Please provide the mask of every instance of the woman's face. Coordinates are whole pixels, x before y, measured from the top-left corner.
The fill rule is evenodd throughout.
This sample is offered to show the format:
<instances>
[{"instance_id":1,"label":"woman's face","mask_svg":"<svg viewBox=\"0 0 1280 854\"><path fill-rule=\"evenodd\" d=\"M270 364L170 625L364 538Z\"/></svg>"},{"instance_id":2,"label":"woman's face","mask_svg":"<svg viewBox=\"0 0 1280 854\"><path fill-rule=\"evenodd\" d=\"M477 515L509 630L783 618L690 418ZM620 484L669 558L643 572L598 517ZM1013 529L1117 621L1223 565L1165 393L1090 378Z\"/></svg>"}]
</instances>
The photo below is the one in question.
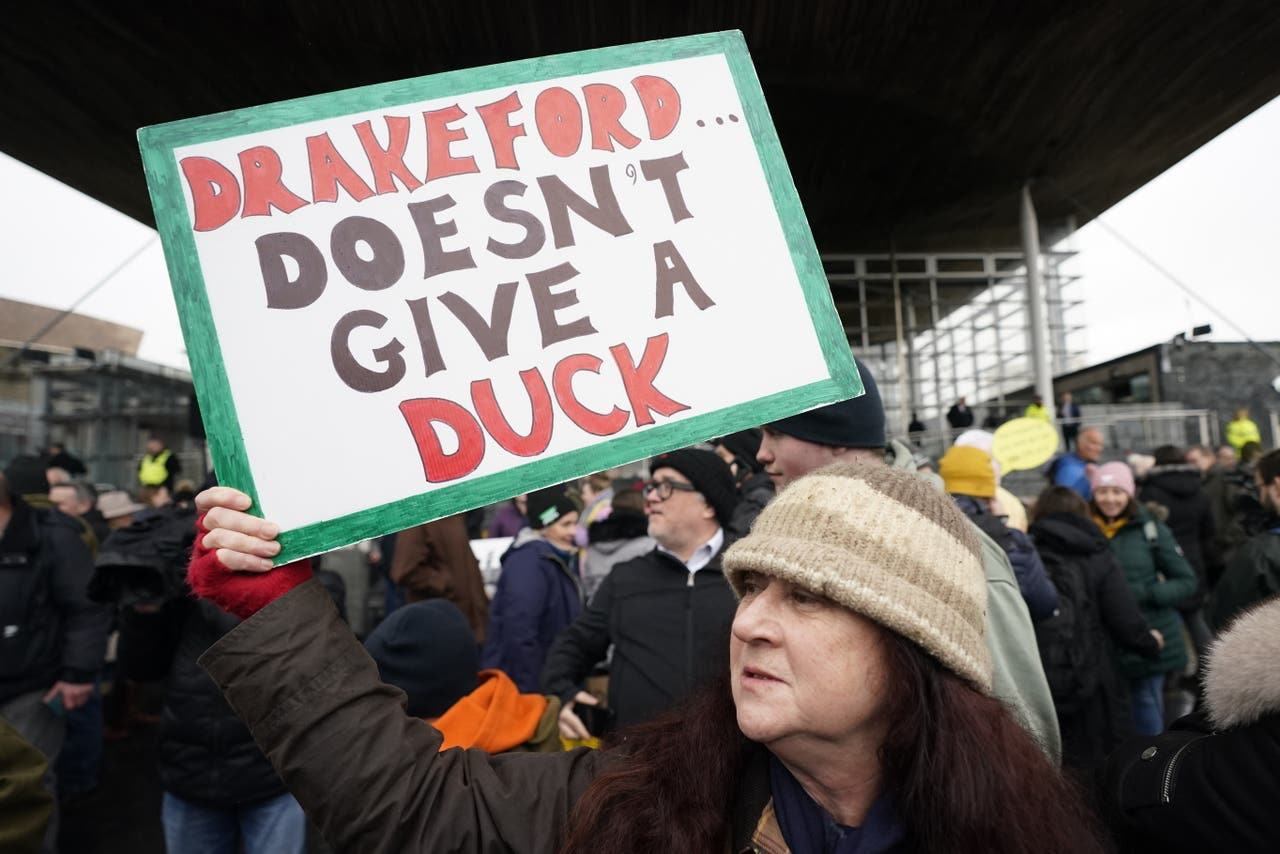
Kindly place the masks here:
<instances>
[{"instance_id":1,"label":"woman's face","mask_svg":"<svg viewBox=\"0 0 1280 854\"><path fill-rule=\"evenodd\" d=\"M743 579L743 595L733 623L730 651L731 681L739 726L746 736L771 748L781 759L812 752L813 747L835 749L882 736L888 722L884 718L884 685L887 669L880 628L866 618L790 583L759 573L746 573Z\"/></svg>"},{"instance_id":2,"label":"woman's face","mask_svg":"<svg viewBox=\"0 0 1280 854\"><path fill-rule=\"evenodd\" d=\"M1130 499L1128 495L1122 489L1112 486L1101 486L1093 491L1093 498L1103 516L1108 519L1115 519L1123 513Z\"/></svg>"},{"instance_id":3,"label":"woman's face","mask_svg":"<svg viewBox=\"0 0 1280 854\"><path fill-rule=\"evenodd\" d=\"M573 539L579 516L577 511L570 511L543 529L543 535L550 543L563 550L571 550L574 546Z\"/></svg>"}]
</instances>

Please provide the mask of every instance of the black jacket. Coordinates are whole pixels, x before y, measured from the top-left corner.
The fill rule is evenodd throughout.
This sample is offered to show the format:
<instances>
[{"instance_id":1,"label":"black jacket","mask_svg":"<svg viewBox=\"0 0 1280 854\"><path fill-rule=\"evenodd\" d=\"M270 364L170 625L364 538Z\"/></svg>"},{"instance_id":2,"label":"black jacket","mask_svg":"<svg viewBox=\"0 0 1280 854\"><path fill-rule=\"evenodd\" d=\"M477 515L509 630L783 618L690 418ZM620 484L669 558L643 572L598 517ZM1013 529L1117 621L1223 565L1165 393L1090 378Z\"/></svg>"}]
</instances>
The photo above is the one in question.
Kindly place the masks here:
<instances>
[{"instance_id":1,"label":"black jacket","mask_svg":"<svg viewBox=\"0 0 1280 854\"><path fill-rule=\"evenodd\" d=\"M1205 688L1206 712L1181 719L1162 735L1134 739L1117 750L1108 761L1105 791L1110 823L1123 851L1174 854L1181 852L1272 852L1280 850L1280 810L1276 807L1280 785L1280 670L1274 665L1280 654L1280 600L1272 600L1241 619L1220 637L1212 652Z\"/></svg>"},{"instance_id":2,"label":"black jacket","mask_svg":"<svg viewBox=\"0 0 1280 854\"><path fill-rule=\"evenodd\" d=\"M729 630L737 602L721 569L722 548L709 565L691 575L685 565L674 557L656 549L643 556L617 565L601 584L589 605L559 637L549 652L541 679L542 691L570 701L595 664L604 659L611 643L614 647L609 684L609 705L620 728L643 722L670 708L693 690L726 672Z\"/></svg>"},{"instance_id":3,"label":"black jacket","mask_svg":"<svg viewBox=\"0 0 1280 854\"><path fill-rule=\"evenodd\" d=\"M1215 631L1222 631L1242 612L1280 593L1280 518L1274 518L1272 528L1249 539L1235 551L1211 597L1206 613L1211 628Z\"/></svg>"},{"instance_id":4,"label":"black jacket","mask_svg":"<svg viewBox=\"0 0 1280 854\"><path fill-rule=\"evenodd\" d=\"M241 621L210 603L193 599L185 582L185 570L195 533L195 511L172 505L142 517L127 528L114 531L102 546L92 587L95 598L120 604L119 670L124 677L142 681L165 679L167 688L161 712L159 774L165 790L181 798L217 808L257 802L284 793L284 785L207 674L197 665L198 656ZM138 603L161 606L159 613L142 613L133 606Z\"/></svg>"},{"instance_id":5,"label":"black jacket","mask_svg":"<svg viewBox=\"0 0 1280 854\"><path fill-rule=\"evenodd\" d=\"M1046 516L1033 524L1029 531L1041 556L1075 562L1085 570L1091 589L1095 596L1102 627L1112 644L1143 654L1154 654L1158 643L1150 634L1148 625L1137 604L1122 568L1115 557L1104 534L1092 520L1065 513Z\"/></svg>"},{"instance_id":6,"label":"black jacket","mask_svg":"<svg viewBox=\"0 0 1280 854\"><path fill-rule=\"evenodd\" d=\"M1157 655L1158 645L1137 605L1122 568L1110 548L1107 538L1092 521L1072 514L1050 514L1031 525L1029 533L1051 574L1062 570L1083 572L1095 609L1086 622L1104 637L1102 665L1097 674L1097 690L1090 702L1070 713L1058 712L1063 742L1064 765L1078 769L1090 768L1101 762L1111 750L1132 732L1132 717L1127 686L1119 676L1108 649L1127 648L1145 655Z\"/></svg>"},{"instance_id":7,"label":"black jacket","mask_svg":"<svg viewBox=\"0 0 1280 854\"><path fill-rule=\"evenodd\" d=\"M207 602L183 598L172 603L175 610L170 616L176 635L169 640L174 654L168 671L167 692L161 714L159 772L164 789L182 798L216 807L229 807L274 797L286 792L285 786L212 680L196 662L200 655L241 621Z\"/></svg>"},{"instance_id":8,"label":"black jacket","mask_svg":"<svg viewBox=\"0 0 1280 854\"><path fill-rule=\"evenodd\" d=\"M1166 521L1180 547L1202 581L1202 588L1211 566L1216 577L1223 562L1216 542L1216 523L1199 469L1191 465L1156 466L1150 470L1139 491L1139 499L1144 502L1154 502L1168 509L1169 515Z\"/></svg>"},{"instance_id":9,"label":"black jacket","mask_svg":"<svg viewBox=\"0 0 1280 854\"><path fill-rule=\"evenodd\" d=\"M732 514L728 529L735 537L742 537L747 535L756 518L767 504L775 497L776 489L769 475L763 471L753 473L743 480L738 488L740 499Z\"/></svg>"},{"instance_id":10,"label":"black jacket","mask_svg":"<svg viewBox=\"0 0 1280 854\"><path fill-rule=\"evenodd\" d=\"M33 508L16 496L12 500L12 516L0 540L0 702L30 691L48 689L57 680L78 683L92 682L103 661L111 610L90 601L85 592L93 572L93 558L81 535L83 530L79 522L52 508Z\"/></svg>"}]
</instances>

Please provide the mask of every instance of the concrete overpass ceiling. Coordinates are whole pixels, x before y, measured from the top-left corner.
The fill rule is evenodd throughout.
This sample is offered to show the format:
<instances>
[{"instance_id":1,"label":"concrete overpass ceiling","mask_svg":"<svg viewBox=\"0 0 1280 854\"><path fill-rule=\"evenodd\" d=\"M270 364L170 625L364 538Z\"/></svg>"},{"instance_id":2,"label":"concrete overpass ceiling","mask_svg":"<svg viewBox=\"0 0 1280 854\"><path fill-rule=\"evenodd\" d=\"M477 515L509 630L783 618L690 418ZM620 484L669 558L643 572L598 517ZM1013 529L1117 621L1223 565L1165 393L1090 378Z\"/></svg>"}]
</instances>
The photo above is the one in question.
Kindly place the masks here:
<instances>
[{"instance_id":1,"label":"concrete overpass ceiling","mask_svg":"<svg viewBox=\"0 0 1280 854\"><path fill-rule=\"evenodd\" d=\"M359 85L553 53L729 28L744 30L817 241L822 252L887 252L891 238L899 252L999 249L1017 246L1018 189L1024 180L1046 178L1035 191L1042 224L1077 213L1055 186L1098 211L1108 207L1280 93L1280 8L1269 2L1186 2L969 3L729 0L692 4L658 0L484 2L480 0L418 2L322 0L180 4L69 1L16 6L0 30L0 150L146 223L153 221L134 134L140 126Z\"/></svg>"}]
</instances>

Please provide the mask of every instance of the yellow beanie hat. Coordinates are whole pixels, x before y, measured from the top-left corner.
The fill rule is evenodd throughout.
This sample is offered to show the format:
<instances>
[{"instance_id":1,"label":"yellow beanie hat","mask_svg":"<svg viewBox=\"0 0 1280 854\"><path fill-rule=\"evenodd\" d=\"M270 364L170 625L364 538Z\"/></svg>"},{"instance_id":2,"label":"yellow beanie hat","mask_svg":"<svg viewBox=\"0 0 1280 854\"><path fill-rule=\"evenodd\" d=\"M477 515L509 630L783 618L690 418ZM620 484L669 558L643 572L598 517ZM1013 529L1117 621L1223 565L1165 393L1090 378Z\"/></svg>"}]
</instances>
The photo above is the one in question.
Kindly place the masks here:
<instances>
[{"instance_id":1,"label":"yellow beanie hat","mask_svg":"<svg viewBox=\"0 0 1280 854\"><path fill-rule=\"evenodd\" d=\"M943 480L947 493L992 499L996 494L997 480L990 455L978 448L965 446L953 446L944 454L939 463L939 474Z\"/></svg>"}]
</instances>

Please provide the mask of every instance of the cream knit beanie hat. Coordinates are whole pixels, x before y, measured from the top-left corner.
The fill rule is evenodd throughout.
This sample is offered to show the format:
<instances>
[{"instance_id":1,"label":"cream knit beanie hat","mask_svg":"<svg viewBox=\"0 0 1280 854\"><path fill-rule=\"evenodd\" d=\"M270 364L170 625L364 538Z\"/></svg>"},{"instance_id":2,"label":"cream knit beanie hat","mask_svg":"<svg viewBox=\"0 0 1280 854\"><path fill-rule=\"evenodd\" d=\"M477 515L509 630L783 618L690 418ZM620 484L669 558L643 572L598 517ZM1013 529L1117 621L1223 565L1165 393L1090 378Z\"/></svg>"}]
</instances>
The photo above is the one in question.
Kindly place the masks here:
<instances>
[{"instance_id":1,"label":"cream knit beanie hat","mask_svg":"<svg viewBox=\"0 0 1280 854\"><path fill-rule=\"evenodd\" d=\"M873 462L831 464L793 482L770 503L755 521L750 534L727 549L723 563L731 585L740 597L743 572L755 571L790 582L832 600L913 641L948 668L989 694L992 683L992 665L984 637L987 590L979 540L970 523L949 497L918 476Z\"/></svg>"}]
</instances>

